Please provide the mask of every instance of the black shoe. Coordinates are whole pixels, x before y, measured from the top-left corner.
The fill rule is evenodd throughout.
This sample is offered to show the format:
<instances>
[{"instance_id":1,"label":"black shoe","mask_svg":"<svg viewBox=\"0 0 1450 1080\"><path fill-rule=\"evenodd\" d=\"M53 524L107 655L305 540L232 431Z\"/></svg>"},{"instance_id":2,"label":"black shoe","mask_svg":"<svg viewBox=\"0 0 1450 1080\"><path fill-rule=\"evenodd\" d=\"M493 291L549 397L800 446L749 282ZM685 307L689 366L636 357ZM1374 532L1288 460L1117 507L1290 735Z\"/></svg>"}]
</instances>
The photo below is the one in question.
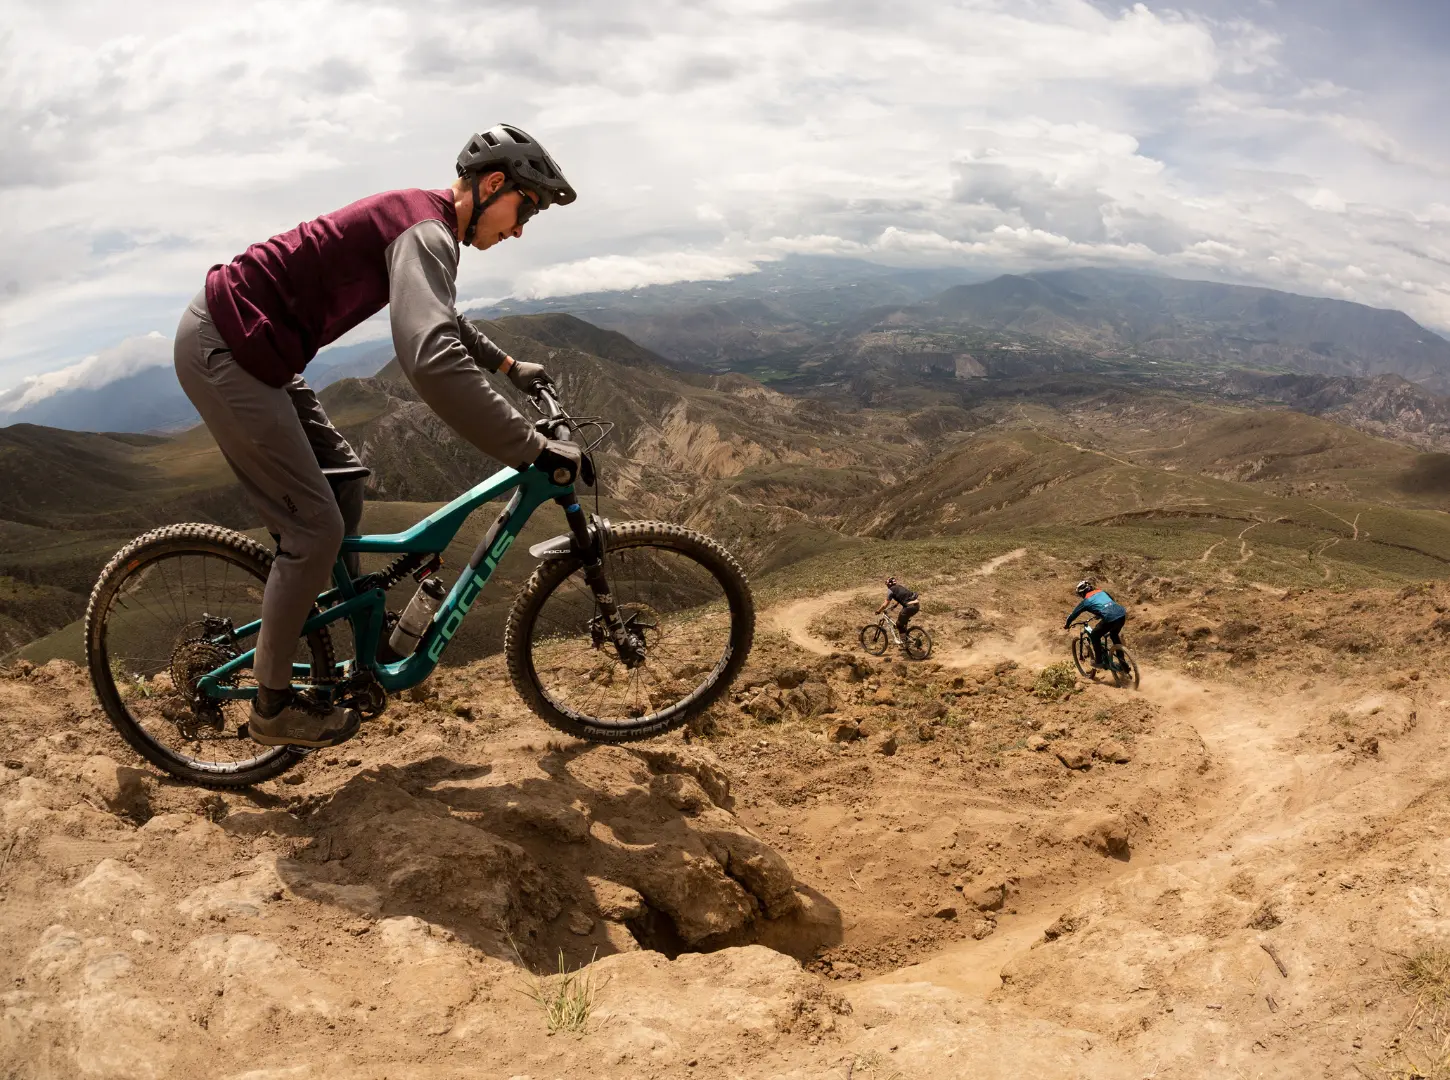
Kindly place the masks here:
<instances>
[{"instance_id":1,"label":"black shoe","mask_svg":"<svg viewBox=\"0 0 1450 1080\"><path fill-rule=\"evenodd\" d=\"M335 746L355 736L360 728L360 716L355 710L321 703L307 696L290 690L276 691L259 686L258 698L253 704L247 724L248 734L257 743L269 746L287 745L314 748Z\"/></svg>"}]
</instances>

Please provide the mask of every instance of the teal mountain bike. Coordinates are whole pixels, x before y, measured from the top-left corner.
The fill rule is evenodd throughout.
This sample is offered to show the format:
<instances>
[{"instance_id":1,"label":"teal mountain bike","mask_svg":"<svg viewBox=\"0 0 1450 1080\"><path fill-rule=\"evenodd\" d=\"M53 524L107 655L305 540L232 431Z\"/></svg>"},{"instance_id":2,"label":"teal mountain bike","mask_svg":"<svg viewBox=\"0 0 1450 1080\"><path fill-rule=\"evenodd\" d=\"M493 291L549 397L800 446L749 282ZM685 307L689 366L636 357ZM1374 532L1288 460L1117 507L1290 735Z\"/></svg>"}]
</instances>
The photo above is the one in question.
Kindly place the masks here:
<instances>
[{"instance_id":1,"label":"teal mountain bike","mask_svg":"<svg viewBox=\"0 0 1450 1080\"><path fill-rule=\"evenodd\" d=\"M293 685L326 701L348 704L369 720L384 712L390 695L419 684L433 671L486 583L534 511L551 500L562 507L568 531L528 549L539 564L517 596L504 625L503 650L513 686L536 715L570 735L602 743L645 739L679 727L717 701L743 666L753 641L754 611L749 584L739 564L721 545L696 531L656 521L614 522L583 510L574 492L533 467L521 471L505 468L401 533L345 537L333 574L333 588L318 597L293 657ZM272 551L241 533L210 524L177 524L153 530L128 543L107 565L90 595L85 626L88 667L94 688L112 724L140 755L180 779L210 787L242 787L276 777L312 752L299 747L260 748L246 736L245 723L257 688L250 669ZM441 566L441 554L475 509L513 491L408 655L400 657L384 644L394 617L386 609L387 590L411 575L421 583ZM570 417L548 386L533 395L540 430L557 439L596 436L586 449L583 481L593 483L592 450L612 426L592 417ZM393 556L385 568L356 576L347 569L354 552ZM338 660L332 640L344 621L351 632L352 659Z\"/></svg>"}]
</instances>

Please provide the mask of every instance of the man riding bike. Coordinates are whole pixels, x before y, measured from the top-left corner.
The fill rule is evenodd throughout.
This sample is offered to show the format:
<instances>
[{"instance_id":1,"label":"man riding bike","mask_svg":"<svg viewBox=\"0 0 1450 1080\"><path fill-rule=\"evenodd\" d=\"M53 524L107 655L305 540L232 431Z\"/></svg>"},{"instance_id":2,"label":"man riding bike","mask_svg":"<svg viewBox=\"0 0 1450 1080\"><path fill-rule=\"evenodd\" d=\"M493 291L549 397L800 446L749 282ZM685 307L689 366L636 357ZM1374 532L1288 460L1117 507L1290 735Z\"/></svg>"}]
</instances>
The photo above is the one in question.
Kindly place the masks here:
<instances>
[{"instance_id":1,"label":"man riding bike","mask_svg":"<svg viewBox=\"0 0 1450 1080\"><path fill-rule=\"evenodd\" d=\"M1096 587L1092 579L1084 579L1077 584L1074 591L1081 599L1066 620L1064 629L1068 629L1076 618L1085 611L1098 617L1099 622L1087 632L1094 646L1095 662L1099 667L1106 667L1106 654L1103 647L1103 638L1109 638L1117 647L1122 645L1120 634L1128 612L1105 591Z\"/></svg>"},{"instance_id":2,"label":"man riding bike","mask_svg":"<svg viewBox=\"0 0 1450 1080\"><path fill-rule=\"evenodd\" d=\"M263 594L261 623L253 668L259 686L247 726L252 739L266 745L331 746L351 738L360 726L356 711L317 702L291 688L293 652L316 595L326 586L344 535L358 532L366 470L349 444L332 425L301 373L318 350L388 305L398 364L425 403L470 444L508 466L545 468L561 486L573 480L581 461L574 444L546 439L490 385L484 370L502 374L524 392L549 380L541 365L515 361L455 310L460 245L484 250L521 232L536 212L575 201L576 194L548 153L527 132L501 123L470 139L456 161L457 180L442 190L398 190L370 196L248 248L228 264L214 266L178 326L174 352L177 377L265 524L277 539L277 550Z\"/></svg>"},{"instance_id":3,"label":"man riding bike","mask_svg":"<svg viewBox=\"0 0 1450 1080\"><path fill-rule=\"evenodd\" d=\"M919 594L898 582L893 575L886 580L887 600L877 609L876 614L882 614L894 603L900 606L895 626L903 639L903 648L910 619L920 611Z\"/></svg>"}]
</instances>

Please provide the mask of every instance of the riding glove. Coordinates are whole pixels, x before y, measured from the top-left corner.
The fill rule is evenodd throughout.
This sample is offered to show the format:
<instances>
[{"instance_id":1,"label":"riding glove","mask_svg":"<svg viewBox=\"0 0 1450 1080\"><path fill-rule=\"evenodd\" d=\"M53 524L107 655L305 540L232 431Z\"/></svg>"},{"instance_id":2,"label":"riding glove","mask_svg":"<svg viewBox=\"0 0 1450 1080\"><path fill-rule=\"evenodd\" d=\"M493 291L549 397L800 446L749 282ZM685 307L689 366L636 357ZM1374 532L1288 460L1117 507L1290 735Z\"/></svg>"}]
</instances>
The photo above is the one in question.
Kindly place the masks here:
<instances>
[{"instance_id":1,"label":"riding glove","mask_svg":"<svg viewBox=\"0 0 1450 1080\"><path fill-rule=\"evenodd\" d=\"M552 381L541 364L522 362L515 359L513 364L508 369L507 376L510 381L517 389L526 394L531 394L538 386L552 386Z\"/></svg>"}]
</instances>

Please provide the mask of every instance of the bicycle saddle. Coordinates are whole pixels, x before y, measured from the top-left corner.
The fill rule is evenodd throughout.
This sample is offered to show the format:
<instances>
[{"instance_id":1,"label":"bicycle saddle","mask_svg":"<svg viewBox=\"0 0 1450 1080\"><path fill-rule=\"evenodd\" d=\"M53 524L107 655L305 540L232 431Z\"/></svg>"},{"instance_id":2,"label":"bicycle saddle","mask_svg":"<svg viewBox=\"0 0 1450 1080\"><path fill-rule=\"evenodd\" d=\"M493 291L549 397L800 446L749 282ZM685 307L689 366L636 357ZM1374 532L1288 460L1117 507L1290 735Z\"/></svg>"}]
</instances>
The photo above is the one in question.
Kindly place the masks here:
<instances>
[{"instance_id":1,"label":"bicycle saddle","mask_svg":"<svg viewBox=\"0 0 1450 1080\"><path fill-rule=\"evenodd\" d=\"M361 465L330 468L324 467L321 471L331 484L336 484L356 479L362 479L371 475L371 471L368 467Z\"/></svg>"}]
</instances>

